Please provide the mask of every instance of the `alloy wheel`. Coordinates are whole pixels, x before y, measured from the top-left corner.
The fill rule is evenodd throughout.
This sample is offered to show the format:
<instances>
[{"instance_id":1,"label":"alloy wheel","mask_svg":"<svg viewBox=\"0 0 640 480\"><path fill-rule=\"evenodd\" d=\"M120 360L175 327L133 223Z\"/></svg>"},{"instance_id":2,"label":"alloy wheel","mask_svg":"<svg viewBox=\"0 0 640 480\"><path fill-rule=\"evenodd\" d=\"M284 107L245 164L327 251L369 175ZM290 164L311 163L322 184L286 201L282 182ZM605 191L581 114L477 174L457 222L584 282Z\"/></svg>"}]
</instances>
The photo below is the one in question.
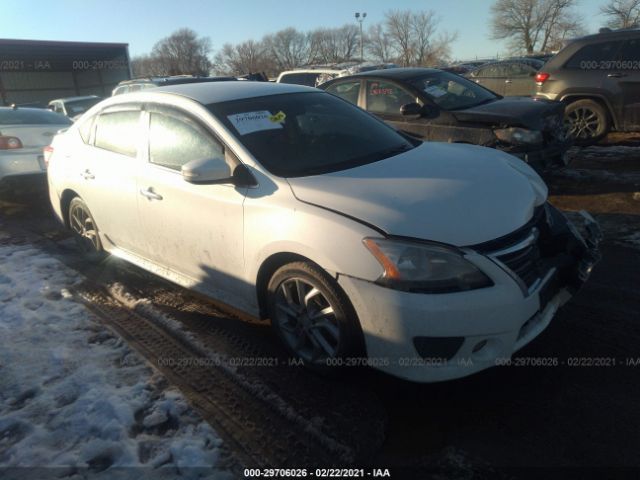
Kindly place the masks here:
<instances>
[{"instance_id":1,"label":"alloy wheel","mask_svg":"<svg viewBox=\"0 0 640 480\"><path fill-rule=\"evenodd\" d=\"M602 120L597 112L587 107L580 107L566 114L565 123L570 136L575 139L586 140L597 137L601 133L602 127Z\"/></svg>"},{"instance_id":2,"label":"alloy wheel","mask_svg":"<svg viewBox=\"0 0 640 480\"><path fill-rule=\"evenodd\" d=\"M276 292L275 305L275 318L283 338L293 352L305 361L314 364L321 364L329 358L336 357L340 344L340 331L334 308L320 289L306 280L298 277L294 277L285 280L279 286Z\"/></svg>"},{"instance_id":3,"label":"alloy wheel","mask_svg":"<svg viewBox=\"0 0 640 480\"><path fill-rule=\"evenodd\" d=\"M86 208L81 204L76 204L71 206L69 217L70 228L78 235L86 251L100 251L100 245L96 227L90 214Z\"/></svg>"}]
</instances>

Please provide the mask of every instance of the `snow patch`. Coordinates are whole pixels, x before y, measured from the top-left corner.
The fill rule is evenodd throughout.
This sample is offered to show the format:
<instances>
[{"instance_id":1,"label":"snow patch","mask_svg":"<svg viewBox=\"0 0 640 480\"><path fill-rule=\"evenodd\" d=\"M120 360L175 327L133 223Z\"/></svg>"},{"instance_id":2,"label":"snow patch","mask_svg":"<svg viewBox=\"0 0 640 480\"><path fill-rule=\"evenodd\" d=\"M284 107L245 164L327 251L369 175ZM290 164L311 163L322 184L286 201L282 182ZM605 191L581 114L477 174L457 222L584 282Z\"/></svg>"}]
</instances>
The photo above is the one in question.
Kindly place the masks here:
<instances>
[{"instance_id":1,"label":"snow patch","mask_svg":"<svg viewBox=\"0 0 640 480\"><path fill-rule=\"evenodd\" d=\"M17 467L58 467L57 474L65 476L80 472L118 473L117 478L139 478L142 471L130 467L159 468L153 478L232 478L225 469L222 442L213 430L192 410L179 392L168 387L166 380L147 366L144 362L122 339L106 328L82 305L74 301L69 289L83 280L79 275L48 255L32 247L24 246L0 246L0 468Z\"/></svg>"},{"instance_id":2,"label":"snow patch","mask_svg":"<svg viewBox=\"0 0 640 480\"><path fill-rule=\"evenodd\" d=\"M146 318L153 321L187 344L202 357L223 370L235 383L269 406L289 421L295 424L308 435L312 437L327 449L339 455L342 460L346 463L352 462L354 458L353 450L322 432L317 425L317 419L308 419L299 414L290 404L268 386L261 382L255 377L250 378L245 375L222 354L212 351L204 345L191 333L185 330L181 323L157 309L149 300L144 298L136 299L122 284L114 283L108 289L111 295L129 308Z\"/></svg>"}]
</instances>

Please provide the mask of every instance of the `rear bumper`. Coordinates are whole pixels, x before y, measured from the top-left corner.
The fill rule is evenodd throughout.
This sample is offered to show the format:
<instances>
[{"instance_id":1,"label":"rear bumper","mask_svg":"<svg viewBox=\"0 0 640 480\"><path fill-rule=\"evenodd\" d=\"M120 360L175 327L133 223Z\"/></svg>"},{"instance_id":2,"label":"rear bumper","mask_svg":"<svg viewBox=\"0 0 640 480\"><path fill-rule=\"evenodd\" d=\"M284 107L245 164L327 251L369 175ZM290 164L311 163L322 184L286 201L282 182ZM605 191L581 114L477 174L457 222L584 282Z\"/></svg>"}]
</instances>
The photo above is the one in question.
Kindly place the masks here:
<instances>
[{"instance_id":1,"label":"rear bumper","mask_svg":"<svg viewBox=\"0 0 640 480\"><path fill-rule=\"evenodd\" d=\"M37 175L44 176L46 171L42 149L38 148L28 148L30 149L5 150L0 153L0 182L7 178L13 178L23 176L28 176Z\"/></svg>"}]
</instances>

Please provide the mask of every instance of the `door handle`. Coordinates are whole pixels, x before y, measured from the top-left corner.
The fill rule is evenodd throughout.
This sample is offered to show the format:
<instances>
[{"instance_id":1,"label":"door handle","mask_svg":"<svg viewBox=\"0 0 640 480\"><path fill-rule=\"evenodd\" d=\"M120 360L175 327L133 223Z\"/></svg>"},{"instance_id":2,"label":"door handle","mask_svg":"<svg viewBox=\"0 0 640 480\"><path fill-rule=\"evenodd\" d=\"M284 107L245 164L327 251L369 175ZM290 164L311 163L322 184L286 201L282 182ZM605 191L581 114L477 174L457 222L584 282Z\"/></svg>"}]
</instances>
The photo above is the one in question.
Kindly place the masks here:
<instances>
[{"instance_id":1,"label":"door handle","mask_svg":"<svg viewBox=\"0 0 640 480\"><path fill-rule=\"evenodd\" d=\"M620 78L625 77L629 74L623 73L611 73L606 76L609 78Z\"/></svg>"},{"instance_id":2,"label":"door handle","mask_svg":"<svg viewBox=\"0 0 640 480\"><path fill-rule=\"evenodd\" d=\"M162 200L163 198L162 196L158 194L153 191L152 187L147 188L149 189L142 189L140 190L140 194L147 198L151 200Z\"/></svg>"},{"instance_id":3,"label":"door handle","mask_svg":"<svg viewBox=\"0 0 640 480\"><path fill-rule=\"evenodd\" d=\"M505 84L511 84L512 82L512 80L508 79L506 81L505 79Z\"/></svg>"},{"instance_id":4,"label":"door handle","mask_svg":"<svg viewBox=\"0 0 640 480\"><path fill-rule=\"evenodd\" d=\"M95 179L95 175L92 174L89 169L86 169L85 171L81 173L81 176L86 180Z\"/></svg>"}]
</instances>

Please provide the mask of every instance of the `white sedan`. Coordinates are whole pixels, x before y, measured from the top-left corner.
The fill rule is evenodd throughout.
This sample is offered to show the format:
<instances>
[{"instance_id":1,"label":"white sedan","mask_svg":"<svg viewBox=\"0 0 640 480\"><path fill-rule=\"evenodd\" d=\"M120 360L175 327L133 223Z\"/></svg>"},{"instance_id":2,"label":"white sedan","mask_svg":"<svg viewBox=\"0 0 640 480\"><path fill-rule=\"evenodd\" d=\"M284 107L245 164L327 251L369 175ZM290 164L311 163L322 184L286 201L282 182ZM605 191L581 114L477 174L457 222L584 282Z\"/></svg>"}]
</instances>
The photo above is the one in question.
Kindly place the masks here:
<instances>
[{"instance_id":1,"label":"white sedan","mask_svg":"<svg viewBox=\"0 0 640 480\"><path fill-rule=\"evenodd\" d=\"M31 184L42 181L43 186L46 173L43 154L43 148L49 144L58 130L66 128L73 123L68 118L45 109L14 107L0 107L0 190L18 190L26 184Z\"/></svg>"},{"instance_id":2,"label":"white sedan","mask_svg":"<svg viewBox=\"0 0 640 480\"><path fill-rule=\"evenodd\" d=\"M546 203L547 188L535 172L514 156L477 146L417 142L407 138L364 111L328 93L301 86L246 82L224 82L173 86L109 98L90 110L69 130L55 138L48 154L50 199L58 218L74 231L89 250L105 250L172 281L255 316L268 319L288 350L310 367L325 371L335 365L366 364L413 381L438 381L464 376L497 364L533 339L548 325L555 312L585 280L597 258L597 227L586 219L588 236L581 235L561 213Z\"/></svg>"}]
</instances>

